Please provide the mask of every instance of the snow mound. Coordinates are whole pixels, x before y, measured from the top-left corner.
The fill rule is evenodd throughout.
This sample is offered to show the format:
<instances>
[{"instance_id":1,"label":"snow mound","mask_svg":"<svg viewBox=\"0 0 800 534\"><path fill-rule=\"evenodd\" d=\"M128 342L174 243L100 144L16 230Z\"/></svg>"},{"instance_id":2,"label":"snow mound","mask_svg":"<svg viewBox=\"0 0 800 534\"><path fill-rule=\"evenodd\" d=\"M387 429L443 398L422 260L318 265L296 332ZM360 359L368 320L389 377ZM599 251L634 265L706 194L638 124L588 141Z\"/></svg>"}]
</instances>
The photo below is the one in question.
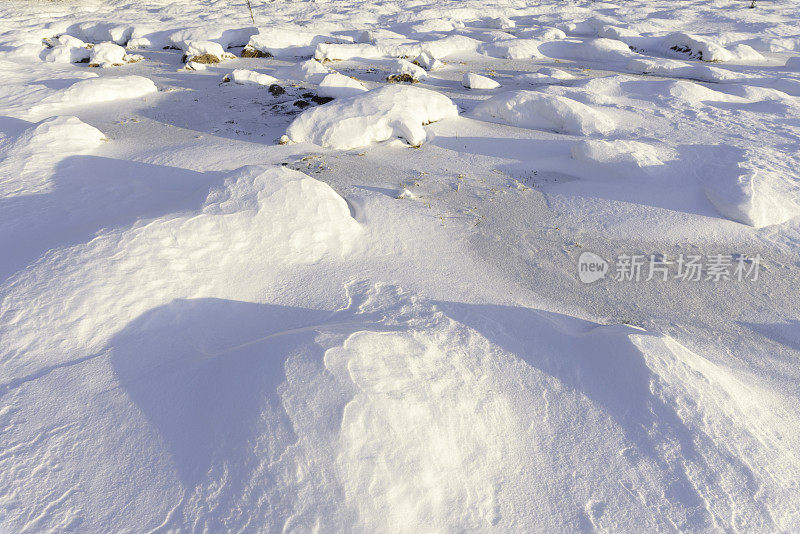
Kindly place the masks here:
<instances>
[{"instance_id":1,"label":"snow mound","mask_svg":"<svg viewBox=\"0 0 800 534\"><path fill-rule=\"evenodd\" d=\"M183 60L184 63L192 62L205 63L218 63L224 59L231 59L235 57L233 54L227 53L219 43L208 41L185 41L181 47L184 51Z\"/></svg>"},{"instance_id":2,"label":"snow mound","mask_svg":"<svg viewBox=\"0 0 800 534\"><path fill-rule=\"evenodd\" d=\"M279 83L278 79L266 74L260 73L253 71L242 69L237 69L224 77L222 81L231 81L237 84L252 84L268 86Z\"/></svg>"},{"instance_id":3,"label":"snow mound","mask_svg":"<svg viewBox=\"0 0 800 534\"><path fill-rule=\"evenodd\" d=\"M556 59L562 59L617 62L629 60L636 55L625 43L614 39L598 38L585 41L565 40L553 41L541 43L538 48L542 55Z\"/></svg>"},{"instance_id":4,"label":"snow mound","mask_svg":"<svg viewBox=\"0 0 800 534\"><path fill-rule=\"evenodd\" d=\"M785 64L785 67L787 70L800 72L800 56L797 56L788 58Z\"/></svg>"},{"instance_id":5,"label":"snow mound","mask_svg":"<svg viewBox=\"0 0 800 534\"><path fill-rule=\"evenodd\" d=\"M157 88L151 79L140 76L124 76L120 77L104 77L92 78L76 82L68 87L57 91L42 99L38 104L31 106L29 115L41 117L43 115L56 113L59 109L77 106L83 106L119 100L138 98L157 92Z\"/></svg>"},{"instance_id":6,"label":"snow mound","mask_svg":"<svg viewBox=\"0 0 800 534\"><path fill-rule=\"evenodd\" d=\"M536 72L517 75L515 79L521 82L524 82L532 84L558 84L567 81L578 79L578 77L571 73L560 69L548 67L542 67Z\"/></svg>"},{"instance_id":7,"label":"snow mound","mask_svg":"<svg viewBox=\"0 0 800 534\"><path fill-rule=\"evenodd\" d=\"M480 44L480 41L461 35L453 35L438 40L428 41L423 44L421 52L435 59L442 59L451 56L475 52Z\"/></svg>"},{"instance_id":8,"label":"snow mound","mask_svg":"<svg viewBox=\"0 0 800 534\"><path fill-rule=\"evenodd\" d=\"M68 32L87 42L97 42L110 41L122 45L129 39L134 27L129 25L112 22L103 22L89 21L76 24L69 27Z\"/></svg>"},{"instance_id":9,"label":"snow mound","mask_svg":"<svg viewBox=\"0 0 800 534\"><path fill-rule=\"evenodd\" d=\"M333 72L325 75L319 83L317 93L323 96L335 98L341 98L356 95L367 91L367 88L359 81L348 76L343 75L337 72Z\"/></svg>"},{"instance_id":10,"label":"snow mound","mask_svg":"<svg viewBox=\"0 0 800 534\"><path fill-rule=\"evenodd\" d=\"M444 66L442 62L437 59L433 58L424 52L417 56L413 63L420 66L429 71L437 70Z\"/></svg>"},{"instance_id":11,"label":"snow mound","mask_svg":"<svg viewBox=\"0 0 800 534\"><path fill-rule=\"evenodd\" d=\"M597 109L567 97L547 94L535 91L519 90L497 95L477 105L473 112L474 117L484 121L502 123L525 128L548 130L563 133L578 135L607 134L614 130L616 125L613 119Z\"/></svg>"},{"instance_id":12,"label":"snow mound","mask_svg":"<svg viewBox=\"0 0 800 534\"><path fill-rule=\"evenodd\" d=\"M20 292L31 292L49 300L35 305L53 328L69 332L67 342L73 349L95 343L105 343L120 327L152 308L166 304L174 299L196 296L229 295L248 290L253 278L268 278L281 271L287 274L297 266L340 259L354 251L360 244L361 226L351 216L347 202L328 185L297 171L277 166L246 166L228 174L223 185L210 191L202 208L186 213L171 213L114 230L105 230L89 243L58 249L50 258L25 274L27 282L12 292L11 301L16 300ZM38 319L17 327L16 342L39 345ZM77 305L63 306L63 298ZM102 271L103 277L90 276Z\"/></svg>"},{"instance_id":13,"label":"snow mound","mask_svg":"<svg viewBox=\"0 0 800 534\"><path fill-rule=\"evenodd\" d=\"M313 58L302 62L276 69L273 72L277 78L295 81L303 81L316 84L320 83L324 77L332 71Z\"/></svg>"},{"instance_id":14,"label":"snow mound","mask_svg":"<svg viewBox=\"0 0 800 534\"><path fill-rule=\"evenodd\" d=\"M468 72L463 75L462 84L465 88L478 89L494 89L501 86L500 84L494 80L490 78L472 73Z\"/></svg>"},{"instance_id":15,"label":"snow mound","mask_svg":"<svg viewBox=\"0 0 800 534\"><path fill-rule=\"evenodd\" d=\"M89 59L92 52L90 45L75 37L65 34L63 34L50 42L45 41L47 48L41 52L40 56L43 61L53 63L73 63L84 62Z\"/></svg>"},{"instance_id":16,"label":"snow mound","mask_svg":"<svg viewBox=\"0 0 800 534\"><path fill-rule=\"evenodd\" d=\"M279 58L302 57L312 56L317 45L324 43L343 43L348 42L347 38L328 35L302 29L295 26L277 26L277 27L262 29L257 35L253 35L248 41L247 46Z\"/></svg>"},{"instance_id":17,"label":"snow mound","mask_svg":"<svg viewBox=\"0 0 800 534\"><path fill-rule=\"evenodd\" d=\"M681 32L677 32L668 35L661 40L660 45L662 53L675 56L689 57L708 62L725 62L737 60L742 61L763 61L764 59L762 55L749 46L741 44L728 49L712 39L692 34Z\"/></svg>"},{"instance_id":18,"label":"snow mound","mask_svg":"<svg viewBox=\"0 0 800 534\"><path fill-rule=\"evenodd\" d=\"M540 58L542 55L539 50L540 41L531 39L523 39L513 38L515 39L500 40L482 44L479 49L483 53L493 57L509 59L521 59Z\"/></svg>"},{"instance_id":19,"label":"snow mound","mask_svg":"<svg viewBox=\"0 0 800 534\"><path fill-rule=\"evenodd\" d=\"M305 111L293 121L287 130L288 139L295 142L308 142L334 149L350 149L363 147L395 137L401 137L414 147L420 145L428 138L423 125L458 115L457 107L449 98L434 91L405 85L391 85L372 90L359 95L339 100Z\"/></svg>"},{"instance_id":20,"label":"snow mound","mask_svg":"<svg viewBox=\"0 0 800 534\"><path fill-rule=\"evenodd\" d=\"M387 66L387 69L390 73L387 78L390 82L394 79L405 77L410 77L414 82L426 79L427 77L427 73L424 68L408 61L404 59L394 59L396 60L391 60Z\"/></svg>"},{"instance_id":21,"label":"snow mound","mask_svg":"<svg viewBox=\"0 0 800 534\"><path fill-rule=\"evenodd\" d=\"M746 151L731 147L720 147L717 154L710 154L698 169L698 178L703 186L707 198L720 214L731 220L759 228L782 223L800 215L800 189L792 178L798 163L794 157L782 157L774 151L769 159L753 151Z\"/></svg>"},{"instance_id":22,"label":"snow mound","mask_svg":"<svg viewBox=\"0 0 800 534\"><path fill-rule=\"evenodd\" d=\"M95 45L91 50L89 61L90 66L108 67L121 65L125 63L130 63L142 60L143 56L128 54L124 48L112 42L104 42Z\"/></svg>"},{"instance_id":23,"label":"snow mound","mask_svg":"<svg viewBox=\"0 0 800 534\"><path fill-rule=\"evenodd\" d=\"M248 172L240 188L211 201L223 205L229 193L232 206L190 217L161 218L146 226L93 241L76 270L53 264L39 267L40 277L11 289L0 330L13 349L36 334L33 317L47 316L49 328L79 337L64 342L74 359L92 354L82 342L92 327L105 365L94 373L79 373L68 364L58 373L43 373L42 386L25 391L31 401L51 400L65 428L49 429L48 439L22 441L9 461L13 467L75 442L65 431L80 423L84 450L77 458L63 449L58 472L34 487L55 488L66 504L96 508L108 503L103 492L68 492L78 475L91 487L111 487L129 497L134 511L125 517L122 505L92 524L118 530L128 523L145 532L161 524L244 527L255 522L305 532L324 522L343 532L427 531L431 525L445 525L458 532L491 531L579 530L584 518L548 514L565 501L603 512L603 526L614 532L625 531L632 517L658 531L687 524L687 514L702 514L692 525L712 525L718 514L754 524L792 525L794 484L799 472L793 446L798 440L792 403L750 379L691 351L669 337L625 326L606 326L529 308L430 302L386 284L348 283L344 304L328 311L233 299L229 285L253 267L273 267L271 244L282 254L287 237L271 219L285 220L288 236L300 225L325 229L328 201L336 205L335 220L344 215L329 189L274 171L264 178ZM27 484L18 490L36 512L52 502L52 491L32 492ZM758 504L741 487L744 477L759 483L770 508ZM9 428L16 438L42 404L18 407L23 424ZM47 298L31 299L18 308L18 293L32 290L31 283ZM22 469L1 481L6 491L28 474ZM636 480L637 500L620 488L620 480ZM701 498L687 506L687 494L705 497L716 506L712 515ZM673 461L690 442L694 453L678 466ZM103 280L87 284L89 267L104 273ZM86 464L86 456L103 459L103 470ZM28 519L14 510L12 526ZM578 471L593 484L575 483ZM63 386L76 382L82 387L64 391ZM658 500L660 509L654 514L650 499ZM197 504L213 500L211 511ZM773 479L776 468L787 481ZM138 255L115 260L125 251ZM13 330L7 319L19 315ZM107 402L91 401L101 393ZM561 488L553 503L553 486Z\"/></svg>"},{"instance_id":24,"label":"snow mound","mask_svg":"<svg viewBox=\"0 0 800 534\"><path fill-rule=\"evenodd\" d=\"M385 56L385 52L378 47L370 44L348 44L326 43L320 43L316 48L314 54L314 59L321 61L335 61L348 60L354 58L380 58Z\"/></svg>"},{"instance_id":25,"label":"snow mound","mask_svg":"<svg viewBox=\"0 0 800 534\"><path fill-rule=\"evenodd\" d=\"M678 60L666 59L646 58L648 59L633 59L627 65L627 69L633 72L669 77L676 77L693 79L710 82L721 82L735 79L740 76L728 70L706 65L692 65Z\"/></svg>"},{"instance_id":26,"label":"snow mound","mask_svg":"<svg viewBox=\"0 0 800 534\"><path fill-rule=\"evenodd\" d=\"M508 17L499 17L495 18L490 18L485 20L485 27L494 29L505 30L512 29L516 28L516 23Z\"/></svg>"},{"instance_id":27,"label":"snow mound","mask_svg":"<svg viewBox=\"0 0 800 534\"><path fill-rule=\"evenodd\" d=\"M695 106L704 102L725 102L744 101L741 97L735 96L715 90L695 82L686 80L678 80L670 83L667 87L667 92L670 96Z\"/></svg>"},{"instance_id":28,"label":"snow mound","mask_svg":"<svg viewBox=\"0 0 800 534\"><path fill-rule=\"evenodd\" d=\"M51 187L49 178L59 161L66 157L89 152L101 145L105 139L105 135L99 130L81 121L75 116L59 116L46 119L26 129L15 140L0 144L0 199L23 194L37 194L49 191Z\"/></svg>"},{"instance_id":29,"label":"snow mound","mask_svg":"<svg viewBox=\"0 0 800 534\"><path fill-rule=\"evenodd\" d=\"M517 36L521 38L531 39L535 39L539 41L548 41L566 39L567 37L563 31L557 28L551 27L539 27L535 28L530 28L518 31Z\"/></svg>"},{"instance_id":30,"label":"snow mound","mask_svg":"<svg viewBox=\"0 0 800 534\"><path fill-rule=\"evenodd\" d=\"M572 145L571 154L573 159L594 165L603 165L615 170L628 171L649 167L664 165L655 147L645 143L635 141L619 140L608 141L604 140L582 140Z\"/></svg>"}]
</instances>

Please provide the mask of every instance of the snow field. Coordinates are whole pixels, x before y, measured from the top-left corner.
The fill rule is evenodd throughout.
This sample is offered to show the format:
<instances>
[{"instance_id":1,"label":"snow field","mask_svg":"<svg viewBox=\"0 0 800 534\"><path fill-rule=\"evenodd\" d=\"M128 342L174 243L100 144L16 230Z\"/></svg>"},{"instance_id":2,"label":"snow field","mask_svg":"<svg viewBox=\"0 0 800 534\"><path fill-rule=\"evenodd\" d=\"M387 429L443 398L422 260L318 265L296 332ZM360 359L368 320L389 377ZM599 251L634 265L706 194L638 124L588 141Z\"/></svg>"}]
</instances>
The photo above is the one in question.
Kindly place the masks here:
<instances>
[{"instance_id":1,"label":"snow field","mask_svg":"<svg viewBox=\"0 0 800 534\"><path fill-rule=\"evenodd\" d=\"M530 3L451 1L253 3L253 21L243 5L157 1L146 6L113 1L103 4L0 5L0 397L0 531L289 531L792 532L800 528L800 436L797 413L797 334L798 159L800 92L796 4L787 0L743 6L704 2ZM577 277L578 258L586 251L613 263L616 255L762 254L760 279L746 282L615 281L612 274L585 286Z\"/></svg>"}]
</instances>

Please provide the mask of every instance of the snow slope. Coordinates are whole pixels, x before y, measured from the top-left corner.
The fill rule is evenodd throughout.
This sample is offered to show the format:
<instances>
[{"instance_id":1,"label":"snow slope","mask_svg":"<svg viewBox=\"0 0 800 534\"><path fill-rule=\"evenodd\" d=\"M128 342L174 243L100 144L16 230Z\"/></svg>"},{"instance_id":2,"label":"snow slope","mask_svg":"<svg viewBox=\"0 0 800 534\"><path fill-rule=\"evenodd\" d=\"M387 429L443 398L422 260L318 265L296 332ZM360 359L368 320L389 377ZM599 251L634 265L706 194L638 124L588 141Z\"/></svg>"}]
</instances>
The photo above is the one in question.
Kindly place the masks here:
<instances>
[{"instance_id":1,"label":"snow slope","mask_svg":"<svg viewBox=\"0 0 800 534\"><path fill-rule=\"evenodd\" d=\"M252 18L245 5L201 1L66 2L0 4L0 478L0 532L273 532L793 532L800 529L800 481L798 248L800 244L800 34L796 2L648 2L416 0L252 3ZM689 256L761 259L757 280L715 279L708 264L694 282L643 271L640 281L616 279L615 259L634 256L677 262ZM586 257L611 263L591 284L582 283L578 263Z\"/></svg>"}]
</instances>

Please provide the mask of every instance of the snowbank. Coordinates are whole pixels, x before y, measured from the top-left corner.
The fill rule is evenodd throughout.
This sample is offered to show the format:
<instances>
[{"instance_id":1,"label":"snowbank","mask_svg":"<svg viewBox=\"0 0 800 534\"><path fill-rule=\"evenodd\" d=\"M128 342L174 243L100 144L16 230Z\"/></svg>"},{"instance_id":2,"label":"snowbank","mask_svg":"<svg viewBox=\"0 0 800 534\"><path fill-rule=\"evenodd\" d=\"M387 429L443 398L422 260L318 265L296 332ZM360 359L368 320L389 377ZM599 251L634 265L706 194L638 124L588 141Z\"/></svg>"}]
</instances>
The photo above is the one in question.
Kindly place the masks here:
<instances>
[{"instance_id":1,"label":"snowbank","mask_svg":"<svg viewBox=\"0 0 800 534\"><path fill-rule=\"evenodd\" d=\"M463 75L462 84L465 88L478 89L494 89L501 86L499 83L492 79L487 77L468 72Z\"/></svg>"},{"instance_id":2,"label":"snowbank","mask_svg":"<svg viewBox=\"0 0 800 534\"><path fill-rule=\"evenodd\" d=\"M395 137L400 137L413 146L421 145L427 138L423 125L458 115L457 108L447 97L436 92L416 87L401 85L391 85L372 90L357 96L339 100L304 112L294 120L287 130L288 139L295 142L308 142L330 148L343 150L363 147Z\"/></svg>"},{"instance_id":3,"label":"snowbank","mask_svg":"<svg viewBox=\"0 0 800 534\"><path fill-rule=\"evenodd\" d=\"M608 134L616 128L614 120L602 112L584 104L566 97L531 91L521 90L499 94L479 104L473 111L474 117L485 121L503 123L526 128L548 130L577 135Z\"/></svg>"}]
</instances>

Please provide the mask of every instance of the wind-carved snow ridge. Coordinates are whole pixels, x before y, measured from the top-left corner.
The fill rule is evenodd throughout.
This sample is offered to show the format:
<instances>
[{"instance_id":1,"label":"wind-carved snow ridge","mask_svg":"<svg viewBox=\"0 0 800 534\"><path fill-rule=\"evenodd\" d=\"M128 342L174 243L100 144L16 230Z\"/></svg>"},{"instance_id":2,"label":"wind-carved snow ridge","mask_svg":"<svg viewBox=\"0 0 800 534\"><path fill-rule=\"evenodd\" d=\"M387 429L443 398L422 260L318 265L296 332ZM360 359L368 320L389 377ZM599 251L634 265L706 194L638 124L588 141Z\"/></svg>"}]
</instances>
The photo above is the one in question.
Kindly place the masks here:
<instances>
[{"instance_id":1,"label":"wind-carved snow ridge","mask_svg":"<svg viewBox=\"0 0 800 534\"><path fill-rule=\"evenodd\" d=\"M419 146L428 138L423 125L459 115L457 107L449 98L435 91L414 87L397 85L379 88L351 97L337 100L322 106L306 111L294 120L287 130L288 139L294 142L310 142L324 147L344 150L363 147L399 136L412 146Z\"/></svg>"}]
</instances>

